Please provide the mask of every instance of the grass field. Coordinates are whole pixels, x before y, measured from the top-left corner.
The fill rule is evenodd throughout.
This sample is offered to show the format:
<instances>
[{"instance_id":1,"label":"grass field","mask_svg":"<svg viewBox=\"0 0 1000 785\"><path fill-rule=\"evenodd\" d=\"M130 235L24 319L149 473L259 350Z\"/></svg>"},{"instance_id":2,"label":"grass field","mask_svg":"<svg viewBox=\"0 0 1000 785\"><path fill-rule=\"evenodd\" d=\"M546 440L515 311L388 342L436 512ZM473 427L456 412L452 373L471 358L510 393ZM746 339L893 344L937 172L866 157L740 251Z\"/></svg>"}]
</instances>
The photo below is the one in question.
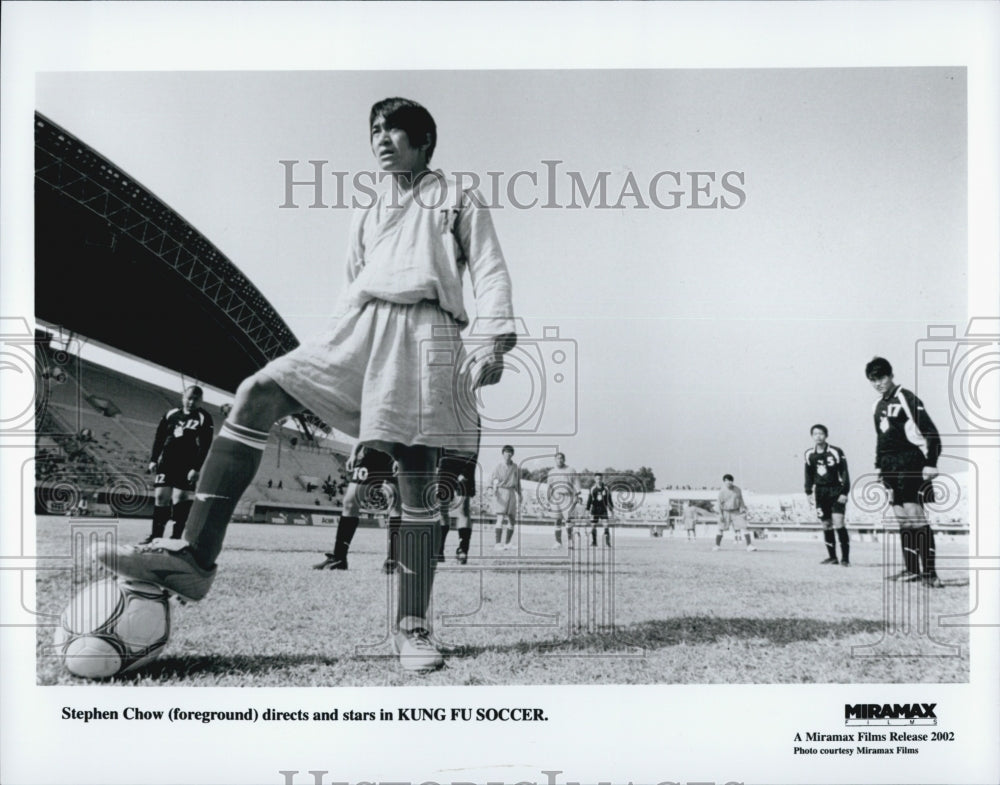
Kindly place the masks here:
<instances>
[{"instance_id":1,"label":"grass field","mask_svg":"<svg viewBox=\"0 0 1000 785\"><path fill-rule=\"evenodd\" d=\"M572 567L565 550L553 550L551 530L523 526L516 538L517 551L494 552L492 527L475 530L470 564L461 567L452 560L457 535L450 534L446 562L437 573L434 602L435 630L448 651L446 667L429 675L405 674L391 654L388 636L394 590L380 570L385 551L385 531L360 528L352 546L349 572L314 571L311 567L332 544L334 527L232 524L213 590L202 603L172 605L172 638L160 658L140 672L110 682L146 686L476 685L533 684L960 682L969 680L968 631L961 626L938 626L938 619L968 612L969 596L964 574L939 571L949 587L935 590L883 581L883 543L852 542L852 568L819 565L826 552L820 539L764 539L753 554L729 539L714 553L710 536L687 542L683 533L651 539L644 531L618 531L613 550L580 548L581 563ZM86 566L73 571L67 518L38 519L38 556L66 556L63 569L38 572L38 610L57 615L76 589L95 577ZM38 636L37 680L39 684L87 684L67 673L48 649L53 628L42 627ZM149 522L125 520L115 523L121 542L135 542L149 531ZM964 554L967 538L938 536L939 554Z\"/></svg>"}]
</instances>

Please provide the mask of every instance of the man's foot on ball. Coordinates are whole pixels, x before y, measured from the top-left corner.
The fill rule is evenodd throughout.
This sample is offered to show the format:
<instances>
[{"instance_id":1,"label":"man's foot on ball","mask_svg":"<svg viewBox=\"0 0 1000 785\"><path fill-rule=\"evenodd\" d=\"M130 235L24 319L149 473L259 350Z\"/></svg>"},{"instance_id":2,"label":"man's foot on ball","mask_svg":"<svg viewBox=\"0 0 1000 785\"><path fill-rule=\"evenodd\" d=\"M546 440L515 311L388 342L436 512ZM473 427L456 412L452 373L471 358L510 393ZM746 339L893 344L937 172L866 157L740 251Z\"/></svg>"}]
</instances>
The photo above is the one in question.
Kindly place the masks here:
<instances>
[{"instance_id":1,"label":"man's foot on ball","mask_svg":"<svg viewBox=\"0 0 1000 785\"><path fill-rule=\"evenodd\" d=\"M396 633L393 638L394 649L399 656L401 665L405 670L413 672L428 672L439 669L444 663L443 657L430 639L430 634L426 629L418 628L408 632L400 631Z\"/></svg>"},{"instance_id":2,"label":"man's foot on ball","mask_svg":"<svg viewBox=\"0 0 1000 785\"><path fill-rule=\"evenodd\" d=\"M105 568L121 578L155 585L185 600L198 601L206 595L212 584L217 571L215 566L209 569L202 568L195 560L187 541L159 538L146 545L110 547L99 545L92 550L92 557Z\"/></svg>"},{"instance_id":3,"label":"man's foot on ball","mask_svg":"<svg viewBox=\"0 0 1000 785\"><path fill-rule=\"evenodd\" d=\"M397 561L388 557L383 564L383 568L382 569L384 574L389 575L394 574L397 570Z\"/></svg>"},{"instance_id":4,"label":"man's foot on ball","mask_svg":"<svg viewBox=\"0 0 1000 785\"><path fill-rule=\"evenodd\" d=\"M468 557L468 553L461 549L457 549L456 552L456 559L459 564L463 565L467 563Z\"/></svg>"}]
</instances>

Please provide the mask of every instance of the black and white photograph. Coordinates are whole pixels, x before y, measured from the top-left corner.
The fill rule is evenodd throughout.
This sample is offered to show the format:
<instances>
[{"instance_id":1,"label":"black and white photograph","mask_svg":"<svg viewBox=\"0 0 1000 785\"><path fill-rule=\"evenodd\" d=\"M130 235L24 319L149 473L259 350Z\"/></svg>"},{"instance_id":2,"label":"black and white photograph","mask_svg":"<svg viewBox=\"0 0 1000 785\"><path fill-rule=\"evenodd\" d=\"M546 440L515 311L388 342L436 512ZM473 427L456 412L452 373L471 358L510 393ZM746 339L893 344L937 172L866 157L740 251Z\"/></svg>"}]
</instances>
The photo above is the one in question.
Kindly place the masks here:
<instances>
[{"instance_id":1,"label":"black and white photograph","mask_svg":"<svg viewBox=\"0 0 1000 785\"><path fill-rule=\"evenodd\" d=\"M997 780L1000 335L997 228L997 8L975 2L944 4L372 4L8 4L4 34L1 493L4 783L244 783L993 782Z\"/></svg>"}]
</instances>

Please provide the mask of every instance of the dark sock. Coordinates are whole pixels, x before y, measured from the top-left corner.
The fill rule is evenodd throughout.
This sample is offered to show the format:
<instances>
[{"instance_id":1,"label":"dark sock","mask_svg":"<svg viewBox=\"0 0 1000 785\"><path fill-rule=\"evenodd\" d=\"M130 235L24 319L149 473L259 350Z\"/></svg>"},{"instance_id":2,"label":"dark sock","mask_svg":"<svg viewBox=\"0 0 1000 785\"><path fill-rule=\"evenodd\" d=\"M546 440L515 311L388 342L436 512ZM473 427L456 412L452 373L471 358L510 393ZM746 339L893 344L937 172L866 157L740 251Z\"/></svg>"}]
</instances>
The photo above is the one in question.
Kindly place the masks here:
<instances>
[{"instance_id":1,"label":"dark sock","mask_svg":"<svg viewBox=\"0 0 1000 785\"><path fill-rule=\"evenodd\" d=\"M268 434L226 422L212 444L201 471L196 498L189 517L185 538L190 545L195 560L204 568L210 568L221 551L227 528L239 499L252 480L259 466ZM238 435L243 441L227 436L227 432ZM203 494L211 495L203 500L196 499Z\"/></svg>"},{"instance_id":2,"label":"dark sock","mask_svg":"<svg viewBox=\"0 0 1000 785\"><path fill-rule=\"evenodd\" d=\"M427 612L429 607L435 569L434 552L435 530L440 528L440 523L436 516L429 514L425 517L414 516L402 522L399 532L399 558L400 566L398 583L399 587L398 602L398 621L406 617L416 617L427 619Z\"/></svg>"},{"instance_id":3,"label":"dark sock","mask_svg":"<svg viewBox=\"0 0 1000 785\"><path fill-rule=\"evenodd\" d=\"M720 547L722 542L723 536L722 534L717 534L715 539L715 543L716 547Z\"/></svg>"},{"instance_id":4,"label":"dark sock","mask_svg":"<svg viewBox=\"0 0 1000 785\"><path fill-rule=\"evenodd\" d=\"M610 534L609 528L605 528L604 531L604 540L606 545L609 546L611 545Z\"/></svg>"},{"instance_id":5,"label":"dark sock","mask_svg":"<svg viewBox=\"0 0 1000 785\"><path fill-rule=\"evenodd\" d=\"M558 526L555 530L555 539L557 543L562 544L562 528Z\"/></svg>"},{"instance_id":6,"label":"dark sock","mask_svg":"<svg viewBox=\"0 0 1000 785\"><path fill-rule=\"evenodd\" d=\"M470 526L466 528L461 528L458 530L459 542L459 550L467 553L469 552L472 530Z\"/></svg>"},{"instance_id":7,"label":"dark sock","mask_svg":"<svg viewBox=\"0 0 1000 785\"><path fill-rule=\"evenodd\" d=\"M388 560L397 561L399 557L399 533L402 521L401 516L390 516L389 521L389 529Z\"/></svg>"},{"instance_id":8,"label":"dark sock","mask_svg":"<svg viewBox=\"0 0 1000 785\"><path fill-rule=\"evenodd\" d=\"M506 537L505 544L509 544L512 540L514 531L512 526L507 528L506 533Z\"/></svg>"},{"instance_id":9,"label":"dark sock","mask_svg":"<svg viewBox=\"0 0 1000 785\"><path fill-rule=\"evenodd\" d=\"M835 534L833 529L824 529L824 537L829 559L836 560L836 547Z\"/></svg>"},{"instance_id":10,"label":"dark sock","mask_svg":"<svg viewBox=\"0 0 1000 785\"><path fill-rule=\"evenodd\" d=\"M501 544L503 535L503 531L502 527L495 527L495 538L496 544Z\"/></svg>"},{"instance_id":11,"label":"dark sock","mask_svg":"<svg viewBox=\"0 0 1000 785\"><path fill-rule=\"evenodd\" d=\"M356 516L341 516L339 520L335 540L333 555L335 559L346 559L350 545L359 523L359 518Z\"/></svg>"},{"instance_id":12,"label":"dark sock","mask_svg":"<svg viewBox=\"0 0 1000 785\"><path fill-rule=\"evenodd\" d=\"M597 542L597 530L596 526L591 528L591 540L592 546L596 546Z\"/></svg>"},{"instance_id":13,"label":"dark sock","mask_svg":"<svg viewBox=\"0 0 1000 785\"><path fill-rule=\"evenodd\" d=\"M916 548L924 565L923 574L930 576L936 576L936 552L934 534L929 524L926 524L915 531Z\"/></svg>"},{"instance_id":14,"label":"dark sock","mask_svg":"<svg viewBox=\"0 0 1000 785\"><path fill-rule=\"evenodd\" d=\"M171 505L155 505L153 513L151 537L156 538L160 538L164 537L166 525L170 518L171 514Z\"/></svg>"},{"instance_id":15,"label":"dark sock","mask_svg":"<svg viewBox=\"0 0 1000 785\"><path fill-rule=\"evenodd\" d=\"M438 556L443 556L447 536L450 530L450 522L446 523L442 523L440 527L438 548L436 552Z\"/></svg>"},{"instance_id":16,"label":"dark sock","mask_svg":"<svg viewBox=\"0 0 1000 785\"><path fill-rule=\"evenodd\" d=\"M174 523L171 536L174 539L179 539L183 533L187 521L193 504L193 500L187 499L175 503L172 508L172 519Z\"/></svg>"},{"instance_id":17,"label":"dark sock","mask_svg":"<svg viewBox=\"0 0 1000 785\"><path fill-rule=\"evenodd\" d=\"M842 557L841 556L841 561L846 563L849 562L850 543L850 539L848 531L846 527L841 527L836 530L840 545Z\"/></svg>"},{"instance_id":18,"label":"dark sock","mask_svg":"<svg viewBox=\"0 0 1000 785\"><path fill-rule=\"evenodd\" d=\"M907 571L916 574L920 573L919 555L916 549L914 536L915 530L909 528L901 529L900 536L903 552L904 566Z\"/></svg>"}]
</instances>

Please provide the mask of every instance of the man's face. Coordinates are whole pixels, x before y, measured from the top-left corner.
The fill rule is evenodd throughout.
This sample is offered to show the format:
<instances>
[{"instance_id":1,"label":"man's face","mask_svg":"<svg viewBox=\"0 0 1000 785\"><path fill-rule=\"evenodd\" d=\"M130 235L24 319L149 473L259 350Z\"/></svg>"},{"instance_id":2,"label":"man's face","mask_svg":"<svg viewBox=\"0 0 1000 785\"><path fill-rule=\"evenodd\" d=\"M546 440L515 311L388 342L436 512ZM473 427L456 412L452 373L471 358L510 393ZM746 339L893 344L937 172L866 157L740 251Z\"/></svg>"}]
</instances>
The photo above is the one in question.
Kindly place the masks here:
<instances>
[{"instance_id":1,"label":"man's face","mask_svg":"<svg viewBox=\"0 0 1000 785\"><path fill-rule=\"evenodd\" d=\"M603 486L603 477L599 475L595 477L595 484L598 486Z\"/></svg>"},{"instance_id":2,"label":"man's face","mask_svg":"<svg viewBox=\"0 0 1000 785\"><path fill-rule=\"evenodd\" d=\"M191 412L201 401L201 396L195 391L190 389L185 391L182 397L182 404L183 410L187 413Z\"/></svg>"},{"instance_id":3,"label":"man's face","mask_svg":"<svg viewBox=\"0 0 1000 785\"><path fill-rule=\"evenodd\" d=\"M880 395L884 395L892 389L893 385L893 376L889 375L879 377L869 380L874 388Z\"/></svg>"},{"instance_id":4,"label":"man's face","mask_svg":"<svg viewBox=\"0 0 1000 785\"><path fill-rule=\"evenodd\" d=\"M822 429L816 428L812 430L811 434L815 444L818 446L822 446L826 444L827 437L826 433Z\"/></svg>"},{"instance_id":5,"label":"man's face","mask_svg":"<svg viewBox=\"0 0 1000 785\"><path fill-rule=\"evenodd\" d=\"M555 461L556 467L560 469L565 467L565 458L560 454L556 454Z\"/></svg>"},{"instance_id":6,"label":"man's face","mask_svg":"<svg viewBox=\"0 0 1000 785\"><path fill-rule=\"evenodd\" d=\"M371 147L380 167L383 171L416 174L427 169L426 154L424 148L412 146L407 133L401 129L387 127L385 119L380 116L375 119L371 132Z\"/></svg>"},{"instance_id":7,"label":"man's face","mask_svg":"<svg viewBox=\"0 0 1000 785\"><path fill-rule=\"evenodd\" d=\"M512 461L513 453L507 451L503 451L503 457L504 461L509 465Z\"/></svg>"},{"instance_id":8,"label":"man's face","mask_svg":"<svg viewBox=\"0 0 1000 785\"><path fill-rule=\"evenodd\" d=\"M724 484L726 488L731 490L732 489L734 485L734 481L730 479L724 479Z\"/></svg>"}]
</instances>

